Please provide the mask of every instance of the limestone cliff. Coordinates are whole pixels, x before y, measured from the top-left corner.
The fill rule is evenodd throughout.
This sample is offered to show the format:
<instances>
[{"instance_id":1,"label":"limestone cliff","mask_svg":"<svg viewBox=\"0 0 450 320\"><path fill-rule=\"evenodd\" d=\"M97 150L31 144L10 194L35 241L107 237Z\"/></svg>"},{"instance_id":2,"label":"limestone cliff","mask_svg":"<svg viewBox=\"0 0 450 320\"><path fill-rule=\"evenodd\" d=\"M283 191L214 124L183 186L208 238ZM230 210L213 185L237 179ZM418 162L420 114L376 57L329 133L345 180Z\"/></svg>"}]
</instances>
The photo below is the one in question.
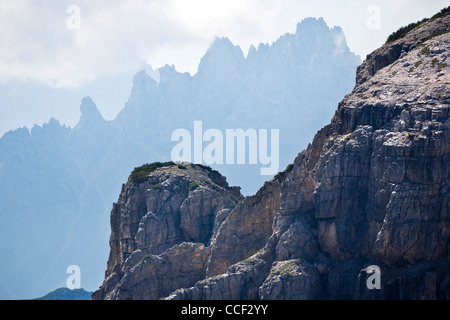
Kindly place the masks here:
<instances>
[{"instance_id":1,"label":"limestone cliff","mask_svg":"<svg viewBox=\"0 0 450 320\"><path fill-rule=\"evenodd\" d=\"M371 54L358 70L356 88L340 103L332 122L316 134L312 142L285 171L264 185L255 196L242 198L237 190L229 187L218 173L213 178L207 169L189 165L186 171L173 166L157 169L139 183L128 182L112 212L111 252L104 284L94 295L95 299L421 299L450 299L450 81L448 61L450 50L450 16L446 10L386 44ZM366 285L369 265L377 265L381 271L381 289L370 290ZM188 187L194 179L200 186L192 191Z\"/></svg>"},{"instance_id":2,"label":"limestone cliff","mask_svg":"<svg viewBox=\"0 0 450 320\"><path fill-rule=\"evenodd\" d=\"M165 163L159 163L136 168L123 188L118 202L114 205L111 215L111 232L110 245L111 249L104 284L93 296L94 299L157 299L180 287L192 285L206 276L206 268L210 250L208 246L214 229L228 212L235 207L242 198L239 189L229 187L224 177L209 168L200 165Z\"/></svg>"}]
</instances>

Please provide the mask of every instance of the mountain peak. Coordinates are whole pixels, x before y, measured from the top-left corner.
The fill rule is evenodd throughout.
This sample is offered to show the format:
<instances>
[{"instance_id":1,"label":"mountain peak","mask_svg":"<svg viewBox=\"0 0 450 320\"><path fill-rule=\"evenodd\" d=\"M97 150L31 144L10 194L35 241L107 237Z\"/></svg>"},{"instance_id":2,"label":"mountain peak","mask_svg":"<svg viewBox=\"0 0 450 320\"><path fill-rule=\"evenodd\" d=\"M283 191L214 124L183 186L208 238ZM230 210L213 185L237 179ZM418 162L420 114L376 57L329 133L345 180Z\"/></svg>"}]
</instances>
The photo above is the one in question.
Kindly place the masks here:
<instances>
[{"instance_id":1,"label":"mountain peak","mask_svg":"<svg viewBox=\"0 0 450 320\"><path fill-rule=\"evenodd\" d=\"M316 32L319 30L324 30L328 32L329 28L325 21L322 17L318 18L309 17L304 19L300 22L297 25L296 34L303 33L309 33Z\"/></svg>"},{"instance_id":2,"label":"mountain peak","mask_svg":"<svg viewBox=\"0 0 450 320\"><path fill-rule=\"evenodd\" d=\"M218 37L216 36L209 49L209 50L213 51L213 50L226 48L229 49L234 49L235 47L231 41L226 37Z\"/></svg>"},{"instance_id":3,"label":"mountain peak","mask_svg":"<svg viewBox=\"0 0 450 320\"><path fill-rule=\"evenodd\" d=\"M305 18L297 26L294 43L295 46L301 46L311 53L316 51L327 54L332 54L338 52L345 51L346 41L344 45L343 37L343 33L339 33L339 29L333 30L329 28L323 18Z\"/></svg>"},{"instance_id":4,"label":"mountain peak","mask_svg":"<svg viewBox=\"0 0 450 320\"><path fill-rule=\"evenodd\" d=\"M158 69L160 76L160 82L164 82L168 79L176 77L179 73L176 70L174 65L169 65L167 64L162 67Z\"/></svg>"},{"instance_id":5,"label":"mountain peak","mask_svg":"<svg viewBox=\"0 0 450 320\"><path fill-rule=\"evenodd\" d=\"M331 30L332 35L335 46L335 53L338 54L340 53L349 52L350 50L347 45L346 37L342 28L338 26L334 26Z\"/></svg>"},{"instance_id":6,"label":"mountain peak","mask_svg":"<svg viewBox=\"0 0 450 320\"><path fill-rule=\"evenodd\" d=\"M81 115L80 120L76 127L80 128L87 125L91 125L99 122L103 122L105 121L93 100L88 96L82 99L80 107Z\"/></svg>"},{"instance_id":7,"label":"mountain peak","mask_svg":"<svg viewBox=\"0 0 450 320\"><path fill-rule=\"evenodd\" d=\"M225 37L220 38L216 36L212 43L204 56L201 60L198 70L198 73L200 73L206 69L211 69L222 70L224 67L228 69L230 65L237 65L238 67L244 62L245 58L243 52L239 46L235 46L229 39Z\"/></svg>"},{"instance_id":8,"label":"mountain peak","mask_svg":"<svg viewBox=\"0 0 450 320\"><path fill-rule=\"evenodd\" d=\"M83 98L80 106L80 110L82 115L82 117L97 118L103 118L100 113L100 112L97 107L93 100L88 96Z\"/></svg>"},{"instance_id":9,"label":"mountain peak","mask_svg":"<svg viewBox=\"0 0 450 320\"><path fill-rule=\"evenodd\" d=\"M145 69L142 70L135 74L133 81L134 86L138 86L144 84L149 84L153 86L156 86L157 82L153 78L148 75Z\"/></svg>"},{"instance_id":10,"label":"mountain peak","mask_svg":"<svg viewBox=\"0 0 450 320\"><path fill-rule=\"evenodd\" d=\"M135 75L133 79L133 85L132 92L130 98L130 100L133 96L137 95L140 96L140 93L148 92L149 90L152 91L157 88L157 81L150 77L145 70L142 70L135 74Z\"/></svg>"}]
</instances>

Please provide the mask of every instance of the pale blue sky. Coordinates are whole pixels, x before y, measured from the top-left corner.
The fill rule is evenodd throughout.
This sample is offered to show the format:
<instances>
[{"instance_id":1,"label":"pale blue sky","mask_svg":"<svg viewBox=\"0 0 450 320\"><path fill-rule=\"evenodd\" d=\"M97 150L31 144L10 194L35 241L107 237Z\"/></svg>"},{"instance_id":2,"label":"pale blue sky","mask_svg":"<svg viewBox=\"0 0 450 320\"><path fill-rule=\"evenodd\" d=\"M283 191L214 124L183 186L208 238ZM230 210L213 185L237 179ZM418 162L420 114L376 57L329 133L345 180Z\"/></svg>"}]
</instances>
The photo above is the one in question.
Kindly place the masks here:
<instances>
[{"instance_id":1,"label":"pale blue sky","mask_svg":"<svg viewBox=\"0 0 450 320\"><path fill-rule=\"evenodd\" d=\"M261 41L270 43L286 32L294 33L296 24L306 17L323 17L330 27L340 25L345 32L350 49L363 57L381 45L389 34L404 25L432 15L449 4L449 0L343 0L339 1L327 0L278 0L238 0L234 1L204 0L132 0L114 1L98 0L94 1L80 0L61 1L47 0L0 0L0 81L13 78L42 80L53 85L78 85L94 78L137 69L141 60L145 59L156 68L168 64L174 64L177 70L195 73L200 60L214 36L226 36L235 44L239 44L245 53L251 44L258 45ZM73 30L67 29L67 21L73 16L66 12L70 5L77 5L80 10L80 29Z\"/></svg>"}]
</instances>

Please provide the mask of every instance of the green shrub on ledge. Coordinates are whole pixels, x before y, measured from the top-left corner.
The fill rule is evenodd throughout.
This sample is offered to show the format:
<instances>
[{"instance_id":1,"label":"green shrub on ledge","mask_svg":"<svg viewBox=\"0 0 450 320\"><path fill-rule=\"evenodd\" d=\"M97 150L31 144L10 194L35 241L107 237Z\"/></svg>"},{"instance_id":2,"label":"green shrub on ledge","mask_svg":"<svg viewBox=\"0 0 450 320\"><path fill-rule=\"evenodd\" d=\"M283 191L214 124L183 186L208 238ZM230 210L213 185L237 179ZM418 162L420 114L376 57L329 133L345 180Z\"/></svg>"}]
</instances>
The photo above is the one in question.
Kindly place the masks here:
<instances>
[{"instance_id":1,"label":"green shrub on ledge","mask_svg":"<svg viewBox=\"0 0 450 320\"><path fill-rule=\"evenodd\" d=\"M156 169L164 167L173 166L175 165L175 163L171 161L169 162L157 162L150 164L146 164L140 167L135 168L132 172L130 176L130 179L132 183L140 183L145 181L150 173L154 172Z\"/></svg>"}]
</instances>

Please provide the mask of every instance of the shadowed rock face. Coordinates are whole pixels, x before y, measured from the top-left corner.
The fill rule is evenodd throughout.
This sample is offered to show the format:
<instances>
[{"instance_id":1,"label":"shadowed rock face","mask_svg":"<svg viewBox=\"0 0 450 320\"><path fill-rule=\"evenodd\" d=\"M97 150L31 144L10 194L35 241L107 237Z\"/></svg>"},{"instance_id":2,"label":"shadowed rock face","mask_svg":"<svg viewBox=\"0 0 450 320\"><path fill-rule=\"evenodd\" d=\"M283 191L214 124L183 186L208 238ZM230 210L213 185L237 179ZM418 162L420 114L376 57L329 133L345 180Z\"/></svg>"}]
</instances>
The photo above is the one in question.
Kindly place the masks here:
<instances>
[{"instance_id":1,"label":"shadowed rock face","mask_svg":"<svg viewBox=\"0 0 450 320\"><path fill-rule=\"evenodd\" d=\"M341 102L331 123L316 134L314 140L295 160L294 164L263 186L255 196L243 198L233 189L217 185L212 178L198 190L188 191L188 182L197 174L197 169L190 169L182 176L169 168L156 171L143 183L138 185L128 182L112 212L111 254L104 285L94 295L95 299L268 299L450 299L450 81L448 59L450 49L449 14L422 23L403 38L387 44L370 55L359 69L356 88ZM370 275L366 271L369 265L378 265L381 271L381 289L368 290L366 283ZM160 182L166 188L148 191L149 186ZM399 49L400 54L389 54Z\"/></svg>"}]
</instances>

